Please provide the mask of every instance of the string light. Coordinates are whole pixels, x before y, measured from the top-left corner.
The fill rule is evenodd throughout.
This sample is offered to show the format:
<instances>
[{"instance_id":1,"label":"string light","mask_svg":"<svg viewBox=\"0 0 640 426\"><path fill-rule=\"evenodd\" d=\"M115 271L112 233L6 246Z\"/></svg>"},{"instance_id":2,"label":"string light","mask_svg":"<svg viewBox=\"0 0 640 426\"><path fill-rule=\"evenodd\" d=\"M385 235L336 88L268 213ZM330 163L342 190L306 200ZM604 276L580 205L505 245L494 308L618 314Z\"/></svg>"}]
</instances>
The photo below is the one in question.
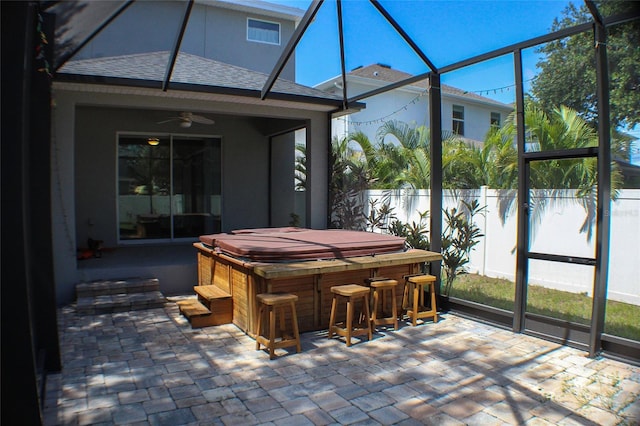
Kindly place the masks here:
<instances>
[{"instance_id":1,"label":"string light","mask_svg":"<svg viewBox=\"0 0 640 426\"><path fill-rule=\"evenodd\" d=\"M406 111L410 105L414 105L420 101L420 98L428 94L428 90L424 90L409 102L401 107L390 113L382 117L370 120L364 121L354 121L344 117L339 117L338 120L347 121L351 124L356 126L361 125L367 125L383 123L387 121L391 117L403 111Z\"/></svg>"},{"instance_id":2,"label":"string light","mask_svg":"<svg viewBox=\"0 0 640 426\"><path fill-rule=\"evenodd\" d=\"M516 84L512 84L506 86L488 89L485 89L473 91L464 91L463 94L474 93L479 95L482 96L483 94L488 95L494 93L492 94L497 94L498 92L503 93L506 91L508 92L513 88L517 85ZM524 83L527 83L532 81L536 79L536 77L532 78L524 81Z\"/></svg>"}]
</instances>

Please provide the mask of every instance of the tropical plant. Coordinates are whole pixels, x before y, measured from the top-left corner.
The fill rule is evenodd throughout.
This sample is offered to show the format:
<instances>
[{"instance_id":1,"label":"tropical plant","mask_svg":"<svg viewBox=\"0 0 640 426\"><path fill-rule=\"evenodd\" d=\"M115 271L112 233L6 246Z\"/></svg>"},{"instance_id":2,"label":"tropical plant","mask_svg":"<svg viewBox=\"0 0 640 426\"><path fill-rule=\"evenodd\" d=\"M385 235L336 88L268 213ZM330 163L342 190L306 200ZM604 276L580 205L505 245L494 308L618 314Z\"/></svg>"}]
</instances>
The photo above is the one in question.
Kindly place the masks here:
<instances>
[{"instance_id":1,"label":"tropical plant","mask_svg":"<svg viewBox=\"0 0 640 426\"><path fill-rule=\"evenodd\" d=\"M302 143L297 143L295 146L295 163L294 168L295 190L300 191L304 191L306 188L307 164L306 151L306 144Z\"/></svg>"},{"instance_id":2,"label":"tropical plant","mask_svg":"<svg viewBox=\"0 0 640 426\"><path fill-rule=\"evenodd\" d=\"M365 216L367 230L373 232L377 230L384 232L387 231L389 225L389 221L397 219L393 211L395 208L391 206L388 200L384 202L378 207L379 199L369 200L369 212Z\"/></svg>"},{"instance_id":3,"label":"tropical plant","mask_svg":"<svg viewBox=\"0 0 640 426\"><path fill-rule=\"evenodd\" d=\"M430 242L428 236L429 231L427 225L426 220L428 216L428 211L423 212L418 212L420 217L418 222L405 223L397 219L392 222L388 228L388 232L393 235L405 238L405 243L408 248L429 250L430 246Z\"/></svg>"},{"instance_id":4,"label":"tropical plant","mask_svg":"<svg viewBox=\"0 0 640 426\"><path fill-rule=\"evenodd\" d=\"M480 228L475 224L474 218L477 214L481 214L486 208L486 206L480 206L477 200L469 202L462 200L460 209L453 207L449 209L443 209L445 226L442 235L442 262L443 272L445 276L445 283L442 294L449 295L454 282L457 276L463 274L467 273L466 265L469 261L470 253L484 235L480 232Z\"/></svg>"},{"instance_id":5,"label":"tropical plant","mask_svg":"<svg viewBox=\"0 0 640 426\"><path fill-rule=\"evenodd\" d=\"M349 137L333 141L330 159L331 169L331 178L329 190L329 201L331 209L330 221L330 227L341 229L351 229L360 230L365 229L366 225L364 210L364 191L369 188L371 179L367 169L367 165L360 151L351 147Z\"/></svg>"},{"instance_id":6,"label":"tropical plant","mask_svg":"<svg viewBox=\"0 0 640 426\"><path fill-rule=\"evenodd\" d=\"M428 130L425 126L412 127L406 123L395 120L384 123L378 130L377 134L378 144L375 155L377 159L375 166L372 170L376 173L376 187L381 188L399 188L407 185L419 189L430 187L430 152ZM390 143L386 140L390 138Z\"/></svg>"}]
</instances>

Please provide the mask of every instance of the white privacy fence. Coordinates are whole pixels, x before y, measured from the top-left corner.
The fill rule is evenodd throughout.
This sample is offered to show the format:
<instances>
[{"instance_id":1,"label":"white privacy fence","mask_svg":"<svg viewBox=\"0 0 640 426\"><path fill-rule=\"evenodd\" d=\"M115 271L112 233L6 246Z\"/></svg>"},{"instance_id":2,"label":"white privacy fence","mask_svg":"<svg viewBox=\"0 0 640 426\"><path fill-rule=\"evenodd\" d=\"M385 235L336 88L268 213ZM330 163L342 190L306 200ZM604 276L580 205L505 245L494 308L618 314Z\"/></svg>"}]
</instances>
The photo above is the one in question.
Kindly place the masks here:
<instances>
[{"instance_id":1,"label":"white privacy fence","mask_svg":"<svg viewBox=\"0 0 640 426\"><path fill-rule=\"evenodd\" d=\"M491 277L505 278L515 282L516 262L516 201L502 222L499 205L505 204L509 197L486 187L477 190L443 191L443 209L457 206L460 199L471 200L476 198L481 206L486 206L485 213L474 218L484 236L471 253L468 271ZM611 202L611 224L608 289L608 299L640 305L640 189L621 190L618 200ZM569 191L567 195L548 204L543 210L539 220L533 222L530 240L530 251L537 252L591 258L595 257L595 223L591 228L592 236L589 240L586 232L580 232L588 214L574 192ZM529 263L529 283L555 289L592 295L595 267L531 259ZM393 208L396 218L406 223L419 222L419 212L430 211L430 190L372 190L368 192L369 200L378 200L378 206L387 200Z\"/></svg>"}]
</instances>

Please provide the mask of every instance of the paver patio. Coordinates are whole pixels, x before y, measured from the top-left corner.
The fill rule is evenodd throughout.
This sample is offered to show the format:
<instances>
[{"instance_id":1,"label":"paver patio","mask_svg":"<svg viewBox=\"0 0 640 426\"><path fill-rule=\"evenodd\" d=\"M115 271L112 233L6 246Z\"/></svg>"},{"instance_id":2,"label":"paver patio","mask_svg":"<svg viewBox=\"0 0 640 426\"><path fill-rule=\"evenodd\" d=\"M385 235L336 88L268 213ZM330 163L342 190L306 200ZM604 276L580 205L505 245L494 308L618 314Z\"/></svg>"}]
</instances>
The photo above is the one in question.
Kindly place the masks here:
<instances>
[{"instance_id":1,"label":"paver patio","mask_svg":"<svg viewBox=\"0 0 640 426\"><path fill-rule=\"evenodd\" d=\"M233 324L192 330L172 300L164 308L89 316L77 316L72 305L59 310L59 319L63 372L47 377L45 425L149 424L154 425L249 425L256 424L295 425L349 424L418 425L493 425L516 424L539 425L597 425L638 424L640 420L640 367L604 358L591 359L582 351L446 313L437 324L427 322L412 328L405 320L398 331L378 330L372 342L354 340L355 344L348 349L341 338L327 339L326 331L302 334L302 353L278 351L279 357L271 362L266 351L255 351L255 342Z\"/></svg>"}]
</instances>

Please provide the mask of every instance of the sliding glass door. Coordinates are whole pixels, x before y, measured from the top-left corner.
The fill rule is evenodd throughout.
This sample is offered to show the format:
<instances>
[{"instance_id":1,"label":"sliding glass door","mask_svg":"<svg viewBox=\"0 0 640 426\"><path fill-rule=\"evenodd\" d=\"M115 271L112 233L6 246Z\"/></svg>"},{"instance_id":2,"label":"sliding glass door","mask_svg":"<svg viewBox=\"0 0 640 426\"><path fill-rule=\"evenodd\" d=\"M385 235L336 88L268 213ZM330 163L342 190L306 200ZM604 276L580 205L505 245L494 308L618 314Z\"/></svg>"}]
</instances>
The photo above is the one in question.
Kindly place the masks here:
<instances>
[{"instance_id":1,"label":"sliding glass door","mask_svg":"<svg viewBox=\"0 0 640 426\"><path fill-rule=\"evenodd\" d=\"M119 241L170 240L196 237L200 235L220 232L221 226L221 143L220 138L171 136L149 138L145 136L121 135L118 141L118 185Z\"/></svg>"}]
</instances>

